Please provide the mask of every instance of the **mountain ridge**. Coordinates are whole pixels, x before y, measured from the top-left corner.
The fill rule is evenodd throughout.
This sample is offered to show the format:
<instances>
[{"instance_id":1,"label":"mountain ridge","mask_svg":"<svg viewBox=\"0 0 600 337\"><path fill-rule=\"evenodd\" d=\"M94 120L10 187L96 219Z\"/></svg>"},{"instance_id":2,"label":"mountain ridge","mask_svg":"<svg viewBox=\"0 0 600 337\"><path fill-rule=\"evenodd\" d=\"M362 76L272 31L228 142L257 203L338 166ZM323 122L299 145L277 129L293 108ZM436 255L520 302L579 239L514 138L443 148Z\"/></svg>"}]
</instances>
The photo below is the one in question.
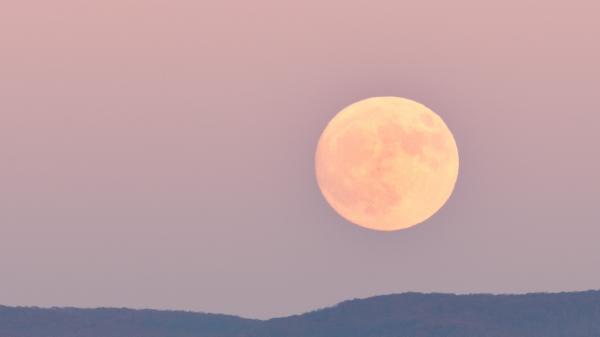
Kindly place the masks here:
<instances>
[{"instance_id":1,"label":"mountain ridge","mask_svg":"<svg viewBox=\"0 0 600 337\"><path fill-rule=\"evenodd\" d=\"M306 313L264 320L244 318L232 315L176 310L109 308L82 309L70 307L57 307L49 308L0 306L0 337L248 337L456 337L600 337L600 290L574 292L513 294L478 294L410 293L382 295L367 298L346 300L330 307L314 310Z\"/></svg>"}]
</instances>

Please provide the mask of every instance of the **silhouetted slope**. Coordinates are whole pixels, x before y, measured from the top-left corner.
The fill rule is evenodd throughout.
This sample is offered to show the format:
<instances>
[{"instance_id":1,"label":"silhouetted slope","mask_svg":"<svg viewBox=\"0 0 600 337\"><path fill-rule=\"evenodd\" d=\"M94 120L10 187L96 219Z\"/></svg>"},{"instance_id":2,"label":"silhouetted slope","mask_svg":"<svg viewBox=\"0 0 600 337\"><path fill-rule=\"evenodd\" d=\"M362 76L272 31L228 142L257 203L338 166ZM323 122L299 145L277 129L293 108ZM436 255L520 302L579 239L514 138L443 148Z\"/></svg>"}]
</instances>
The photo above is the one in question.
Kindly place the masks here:
<instances>
[{"instance_id":1,"label":"silhouetted slope","mask_svg":"<svg viewBox=\"0 0 600 337\"><path fill-rule=\"evenodd\" d=\"M244 319L234 316L206 314L178 311L137 310L123 309L85 309L63 308L42 309L36 308L12 308L0 306L0 337L199 337L236 336L243 331L251 329L261 323L260 321Z\"/></svg>"},{"instance_id":2,"label":"silhouetted slope","mask_svg":"<svg viewBox=\"0 0 600 337\"><path fill-rule=\"evenodd\" d=\"M407 293L409 294L380 296L367 299L347 301L333 307L300 315L263 321L242 319L233 316L146 310L108 309L49 309L0 307L0 337L218 337L560 337L600 337L600 290L576 293L509 295L456 295Z\"/></svg>"},{"instance_id":3,"label":"silhouetted slope","mask_svg":"<svg viewBox=\"0 0 600 337\"><path fill-rule=\"evenodd\" d=\"M344 302L334 307L302 315L268 321L263 328L249 335L253 337L338 337L508 337L600 337L600 292L583 292L577 293L513 295L481 295L409 294L381 296L363 300L356 300Z\"/></svg>"}]
</instances>

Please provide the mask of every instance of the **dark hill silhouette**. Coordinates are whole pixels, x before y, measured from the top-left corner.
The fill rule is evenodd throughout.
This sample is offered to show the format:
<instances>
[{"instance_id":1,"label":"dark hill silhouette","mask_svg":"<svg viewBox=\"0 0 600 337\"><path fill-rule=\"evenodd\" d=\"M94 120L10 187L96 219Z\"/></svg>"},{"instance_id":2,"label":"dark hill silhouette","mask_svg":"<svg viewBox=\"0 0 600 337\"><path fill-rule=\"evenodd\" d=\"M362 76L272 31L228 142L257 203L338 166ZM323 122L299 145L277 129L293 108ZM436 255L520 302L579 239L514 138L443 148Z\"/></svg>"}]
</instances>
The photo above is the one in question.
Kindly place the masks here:
<instances>
[{"instance_id":1,"label":"dark hill silhouette","mask_svg":"<svg viewBox=\"0 0 600 337\"><path fill-rule=\"evenodd\" d=\"M570 293L511 295L460 295L411 293L381 296L365 299L347 301L330 308L299 315L262 321L245 319L233 316L171 311L115 309L97 309L0 307L0 337L226 337L560 337L600 337L600 291Z\"/></svg>"},{"instance_id":2,"label":"dark hill silhouette","mask_svg":"<svg viewBox=\"0 0 600 337\"><path fill-rule=\"evenodd\" d=\"M235 316L208 314L178 311L137 310L125 309L110 309L106 308L94 309L54 308L48 309L16 307L16 308L0 306L0 337L169 337L237 336L238 332L255 328L260 321L244 319Z\"/></svg>"}]
</instances>

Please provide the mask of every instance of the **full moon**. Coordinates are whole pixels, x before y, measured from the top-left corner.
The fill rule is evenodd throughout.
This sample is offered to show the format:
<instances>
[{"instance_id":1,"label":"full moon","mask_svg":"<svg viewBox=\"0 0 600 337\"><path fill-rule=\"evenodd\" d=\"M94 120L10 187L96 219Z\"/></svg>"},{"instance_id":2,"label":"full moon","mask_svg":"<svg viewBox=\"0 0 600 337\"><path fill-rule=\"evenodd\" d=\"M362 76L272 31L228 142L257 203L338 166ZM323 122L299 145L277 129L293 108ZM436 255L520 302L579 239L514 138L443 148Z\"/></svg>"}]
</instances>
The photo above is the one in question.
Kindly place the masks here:
<instances>
[{"instance_id":1,"label":"full moon","mask_svg":"<svg viewBox=\"0 0 600 337\"><path fill-rule=\"evenodd\" d=\"M459 159L457 145L451 132L443 120L426 106L408 99L396 97L376 97L363 100L346 107L331 120L320 137L315 156L316 177L320 190L331 207L344 218L357 225L374 230L391 231L409 228L430 218L446 203L453 191L458 177Z\"/></svg>"}]
</instances>

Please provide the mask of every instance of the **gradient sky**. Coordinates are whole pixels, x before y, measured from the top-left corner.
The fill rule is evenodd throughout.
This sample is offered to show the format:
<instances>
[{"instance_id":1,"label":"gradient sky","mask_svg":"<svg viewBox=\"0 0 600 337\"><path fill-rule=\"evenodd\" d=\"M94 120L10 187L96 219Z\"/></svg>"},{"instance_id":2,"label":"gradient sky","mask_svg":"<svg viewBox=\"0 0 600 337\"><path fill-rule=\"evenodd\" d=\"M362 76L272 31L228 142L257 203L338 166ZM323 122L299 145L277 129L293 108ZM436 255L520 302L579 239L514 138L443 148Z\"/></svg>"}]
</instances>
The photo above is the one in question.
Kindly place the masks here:
<instances>
[{"instance_id":1,"label":"gradient sky","mask_svg":"<svg viewBox=\"0 0 600 337\"><path fill-rule=\"evenodd\" d=\"M467 0L447 1L236 1L159 0L47 1L19 0L0 4L0 303L7 305L148 307L231 313L252 317L270 317L307 311L350 298L409 291L473 293L581 290L600 286L600 217L598 213L600 121L600 30L598 1ZM428 222L409 230L391 233L373 232L347 223L326 204L315 182L313 157L318 138L326 123L343 107L362 98L385 95L402 96L422 102L442 116L454 133L461 156L461 170L455 194L441 211Z\"/></svg>"}]
</instances>

